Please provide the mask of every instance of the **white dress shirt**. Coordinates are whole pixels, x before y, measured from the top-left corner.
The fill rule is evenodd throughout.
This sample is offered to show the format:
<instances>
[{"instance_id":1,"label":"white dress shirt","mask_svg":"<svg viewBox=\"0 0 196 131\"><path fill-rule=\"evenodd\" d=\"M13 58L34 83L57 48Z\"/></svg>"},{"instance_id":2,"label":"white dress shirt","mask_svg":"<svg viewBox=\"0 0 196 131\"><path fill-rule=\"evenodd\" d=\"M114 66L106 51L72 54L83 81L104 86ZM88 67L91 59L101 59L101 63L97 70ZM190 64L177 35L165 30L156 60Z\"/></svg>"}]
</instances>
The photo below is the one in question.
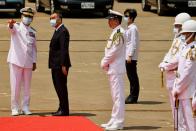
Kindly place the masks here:
<instances>
[{"instance_id":1,"label":"white dress shirt","mask_svg":"<svg viewBox=\"0 0 196 131\"><path fill-rule=\"evenodd\" d=\"M126 59L127 61L130 56L133 59L131 60L136 60L138 59L139 45L140 44L139 41L139 37L138 30L137 26L133 23L132 24L128 26L128 27L125 31L124 35L126 46Z\"/></svg>"}]
</instances>

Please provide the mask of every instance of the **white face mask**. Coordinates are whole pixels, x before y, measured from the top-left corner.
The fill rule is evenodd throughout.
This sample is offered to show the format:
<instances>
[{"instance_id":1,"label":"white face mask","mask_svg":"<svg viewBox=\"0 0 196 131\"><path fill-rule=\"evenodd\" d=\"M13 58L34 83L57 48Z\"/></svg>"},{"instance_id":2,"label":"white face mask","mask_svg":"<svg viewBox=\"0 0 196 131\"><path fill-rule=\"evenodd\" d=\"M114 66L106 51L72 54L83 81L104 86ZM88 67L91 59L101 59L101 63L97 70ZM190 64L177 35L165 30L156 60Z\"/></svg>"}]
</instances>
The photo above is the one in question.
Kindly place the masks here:
<instances>
[{"instance_id":1,"label":"white face mask","mask_svg":"<svg viewBox=\"0 0 196 131\"><path fill-rule=\"evenodd\" d=\"M184 43L186 40L186 36L182 34L181 33L180 38Z\"/></svg>"},{"instance_id":2,"label":"white face mask","mask_svg":"<svg viewBox=\"0 0 196 131\"><path fill-rule=\"evenodd\" d=\"M129 17L123 17L124 20L127 24L128 22Z\"/></svg>"},{"instance_id":3,"label":"white face mask","mask_svg":"<svg viewBox=\"0 0 196 131\"><path fill-rule=\"evenodd\" d=\"M56 21L58 20L54 19L51 19L50 21L50 25L53 27L57 26L56 25Z\"/></svg>"},{"instance_id":4,"label":"white face mask","mask_svg":"<svg viewBox=\"0 0 196 131\"><path fill-rule=\"evenodd\" d=\"M28 17L24 17L23 16L22 21L25 25L30 25L32 21L32 18Z\"/></svg>"},{"instance_id":5,"label":"white face mask","mask_svg":"<svg viewBox=\"0 0 196 131\"><path fill-rule=\"evenodd\" d=\"M176 36L179 32L179 29L174 27L173 30L173 32Z\"/></svg>"}]
</instances>

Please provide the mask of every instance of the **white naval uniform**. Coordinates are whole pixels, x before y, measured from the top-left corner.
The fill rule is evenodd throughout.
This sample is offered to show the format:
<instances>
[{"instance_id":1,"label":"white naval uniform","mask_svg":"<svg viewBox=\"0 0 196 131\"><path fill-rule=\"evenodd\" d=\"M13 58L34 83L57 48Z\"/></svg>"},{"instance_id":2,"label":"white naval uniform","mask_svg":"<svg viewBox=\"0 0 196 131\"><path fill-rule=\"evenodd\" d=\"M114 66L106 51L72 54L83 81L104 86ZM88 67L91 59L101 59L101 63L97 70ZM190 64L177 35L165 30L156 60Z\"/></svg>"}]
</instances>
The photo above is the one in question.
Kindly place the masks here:
<instances>
[{"instance_id":1,"label":"white naval uniform","mask_svg":"<svg viewBox=\"0 0 196 131\"><path fill-rule=\"evenodd\" d=\"M11 35L11 42L7 60L8 64L9 62L10 74L11 94L11 109L14 110L19 110L20 106L20 105L19 101L20 97L21 84L23 84L23 91L22 106L22 110L28 110L29 106L30 98L30 87L32 75L32 71L33 63L36 63L36 40L35 35L36 31L32 28L28 26L25 26L22 22L20 23L15 23L12 29L9 28Z\"/></svg>"},{"instance_id":2,"label":"white naval uniform","mask_svg":"<svg viewBox=\"0 0 196 131\"><path fill-rule=\"evenodd\" d=\"M183 44L181 50L180 48L179 54L176 59L172 61L172 63L167 65L165 68L165 70L169 70L176 67L177 64L178 68L177 73L177 77L175 80L173 89L172 93L176 92L179 94L178 97L178 98L180 102L179 109L183 111L182 112L186 125L187 129L187 131L196 131L196 119L194 118L193 117L193 112L191 103L191 99L195 90L196 90L196 47L196 43L195 41L191 43L187 45L188 44Z\"/></svg>"},{"instance_id":3,"label":"white naval uniform","mask_svg":"<svg viewBox=\"0 0 196 131\"><path fill-rule=\"evenodd\" d=\"M178 53L179 53L180 47L182 45L182 41L181 41L180 37L176 37L178 38L174 38L173 42L169 50L166 54L164 58L160 64L159 67L163 67L164 69L164 64L170 63L170 62L176 58ZM171 70L165 71L166 87L168 90L170 103L171 105L173 120L174 118L174 110L175 104L173 103L175 103L174 99L172 95L172 91L175 79L176 79L176 75L175 71L178 69ZM179 127L178 126L179 130L180 131L186 131L185 121L184 120L181 114L183 113L179 113L179 125L178 123ZM179 112L181 112L180 109Z\"/></svg>"},{"instance_id":4,"label":"white naval uniform","mask_svg":"<svg viewBox=\"0 0 196 131\"><path fill-rule=\"evenodd\" d=\"M124 31L122 27L119 25L114 29L108 41L107 46L105 49L105 55L102 60L101 62L101 66L107 73L109 77L110 86L111 88L111 92L113 103L113 107L111 117L111 121L113 121L113 124L123 124L124 120L125 106L124 86L123 75L124 75L126 71L125 66L125 47L123 35Z\"/></svg>"}]
</instances>

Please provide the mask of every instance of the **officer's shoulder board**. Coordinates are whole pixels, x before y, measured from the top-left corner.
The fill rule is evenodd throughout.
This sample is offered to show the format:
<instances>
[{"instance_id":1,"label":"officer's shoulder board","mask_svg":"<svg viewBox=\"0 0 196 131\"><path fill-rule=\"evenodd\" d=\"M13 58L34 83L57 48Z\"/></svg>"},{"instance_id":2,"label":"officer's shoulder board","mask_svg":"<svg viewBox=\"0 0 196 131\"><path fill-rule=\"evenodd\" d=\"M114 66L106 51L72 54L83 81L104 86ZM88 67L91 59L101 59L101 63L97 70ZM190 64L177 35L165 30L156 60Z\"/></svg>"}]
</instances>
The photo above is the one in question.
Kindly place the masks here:
<instances>
[{"instance_id":1,"label":"officer's shoulder board","mask_svg":"<svg viewBox=\"0 0 196 131\"><path fill-rule=\"evenodd\" d=\"M196 45L192 45L186 55L186 59L195 60L196 60Z\"/></svg>"},{"instance_id":2,"label":"officer's shoulder board","mask_svg":"<svg viewBox=\"0 0 196 131\"><path fill-rule=\"evenodd\" d=\"M123 37L123 32L122 34L121 29L118 29L116 33L114 35L112 41L115 45L118 45L120 43L119 40L119 39Z\"/></svg>"},{"instance_id":3,"label":"officer's shoulder board","mask_svg":"<svg viewBox=\"0 0 196 131\"><path fill-rule=\"evenodd\" d=\"M117 33L120 33L121 32L119 28L117 31Z\"/></svg>"}]
</instances>

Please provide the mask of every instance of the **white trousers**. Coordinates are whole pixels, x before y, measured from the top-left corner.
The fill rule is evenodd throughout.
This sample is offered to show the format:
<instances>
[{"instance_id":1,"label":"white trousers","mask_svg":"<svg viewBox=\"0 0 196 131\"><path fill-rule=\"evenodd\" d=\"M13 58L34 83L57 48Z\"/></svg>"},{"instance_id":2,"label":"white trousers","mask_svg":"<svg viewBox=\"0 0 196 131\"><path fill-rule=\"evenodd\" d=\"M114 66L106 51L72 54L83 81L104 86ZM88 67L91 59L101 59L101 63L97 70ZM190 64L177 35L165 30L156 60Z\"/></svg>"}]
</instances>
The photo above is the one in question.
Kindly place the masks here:
<instances>
[{"instance_id":1,"label":"white trousers","mask_svg":"<svg viewBox=\"0 0 196 131\"><path fill-rule=\"evenodd\" d=\"M114 75L109 75L109 79L111 91L111 93L113 104L112 112L111 116L111 120L112 120L114 124L122 124L124 123L125 107L125 101L124 88L124 84L123 75L119 74L121 75L112 74Z\"/></svg>"},{"instance_id":2,"label":"white trousers","mask_svg":"<svg viewBox=\"0 0 196 131\"><path fill-rule=\"evenodd\" d=\"M32 69L30 68L22 68L18 66L13 64L9 64L10 70L10 76L11 92L11 109L14 110L18 110L20 109L20 105L19 101L20 101L21 84L23 88L22 89L23 96L22 99L22 110L27 110L29 109L30 97L30 87L32 75Z\"/></svg>"},{"instance_id":3,"label":"white trousers","mask_svg":"<svg viewBox=\"0 0 196 131\"><path fill-rule=\"evenodd\" d=\"M178 131L188 131L186 125L183 115L182 111L182 107L179 107L183 105L179 105L178 114ZM174 113L175 103L174 98L172 94L172 91L169 90L168 93L169 91L169 98L171 106L173 119L176 117L174 117Z\"/></svg>"},{"instance_id":4,"label":"white trousers","mask_svg":"<svg viewBox=\"0 0 196 131\"><path fill-rule=\"evenodd\" d=\"M186 129L181 131L196 131L196 118L193 118L191 100L189 99L182 99L184 100L180 100L179 103L179 114L182 114L183 120L184 118L185 124L184 122ZM179 122L180 120L182 118L179 118Z\"/></svg>"}]
</instances>

